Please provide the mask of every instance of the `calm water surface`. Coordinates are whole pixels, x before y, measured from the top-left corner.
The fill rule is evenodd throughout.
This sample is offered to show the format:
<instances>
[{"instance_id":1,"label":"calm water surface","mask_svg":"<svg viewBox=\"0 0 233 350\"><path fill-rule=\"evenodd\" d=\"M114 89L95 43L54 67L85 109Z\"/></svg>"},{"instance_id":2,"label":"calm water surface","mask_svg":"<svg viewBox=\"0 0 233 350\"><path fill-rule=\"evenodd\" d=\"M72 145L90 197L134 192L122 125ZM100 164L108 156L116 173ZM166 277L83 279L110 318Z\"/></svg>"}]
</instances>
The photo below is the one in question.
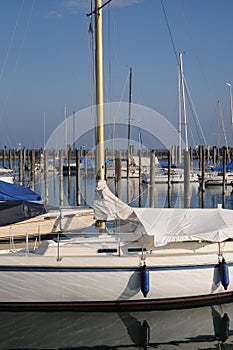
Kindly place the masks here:
<instances>
[{"instance_id":1,"label":"calm water surface","mask_svg":"<svg viewBox=\"0 0 233 350\"><path fill-rule=\"evenodd\" d=\"M165 311L108 313L50 312L8 312L0 313L0 349L7 349L96 349L191 349L233 349L233 303L215 306L181 310Z\"/></svg>"},{"instance_id":2,"label":"calm water surface","mask_svg":"<svg viewBox=\"0 0 233 350\"><path fill-rule=\"evenodd\" d=\"M233 193L232 186L227 186L225 195L222 194L222 186L210 186L205 189L204 196L202 194L198 183L190 183L190 206L196 208L200 207L215 208L220 204L229 209L233 209ZM116 193L124 202L128 202L131 206L136 207L140 206L145 207L150 207L150 187L146 185L142 185L141 193L139 193L139 183L138 179L130 179L128 189L126 179L122 179L120 183L116 184L114 179L109 179L108 184L113 193ZM155 185L155 193L154 195L155 207L178 207L182 208L184 205L184 193L183 189L184 185L182 184L172 184L169 193L167 184L159 184ZM94 199L95 177L93 176L83 176L81 179L81 205L93 206ZM63 179L64 206L70 205L71 206L76 205L76 181L75 176L64 176ZM47 203L51 205L55 205L59 206L59 174L49 173L48 178L46 179L48 190L48 196ZM35 191L41 193L42 197L45 198L46 188L44 174L38 174L36 178L35 187Z\"/></svg>"},{"instance_id":3,"label":"calm water surface","mask_svg":"<svg viewBox=\"0 0 233 350\"><path fill-rule=\"evenodd\" d=\"M108 313L52 312L0 312L0 349L84 349L172 349L233 349L233 303L215 306L181 310L165 311ZM219 203L232 210L232 190L231 186L227 188L226 196L222 197L222 187L207 188L202 199L198 184L191 184L191 207L216 207ZM148 187L143 186L141 199L139 202L139 190L138 179L130 181L128 192L125 179L120 185L116 186L114 180L108 180L112 192L117 191L118 195L125 201L129 198L130 205L148 207L150 202L150 192ZM156 185L155 190L155 207L183 207L183 184L172 185L169 196L166 185ZM90 176L82 178L81 185L82 205L93 206L95 178ZM64 205L76 205L76 198L75 177L64 177L63 181L64 197ZM50 205L59 205L59 175L51 173L48 177L48 191L49 195L47 201ZM45 198L45 181L43 174L39 174L36 179L35 190Z\"/></svg>"}]
</instances>

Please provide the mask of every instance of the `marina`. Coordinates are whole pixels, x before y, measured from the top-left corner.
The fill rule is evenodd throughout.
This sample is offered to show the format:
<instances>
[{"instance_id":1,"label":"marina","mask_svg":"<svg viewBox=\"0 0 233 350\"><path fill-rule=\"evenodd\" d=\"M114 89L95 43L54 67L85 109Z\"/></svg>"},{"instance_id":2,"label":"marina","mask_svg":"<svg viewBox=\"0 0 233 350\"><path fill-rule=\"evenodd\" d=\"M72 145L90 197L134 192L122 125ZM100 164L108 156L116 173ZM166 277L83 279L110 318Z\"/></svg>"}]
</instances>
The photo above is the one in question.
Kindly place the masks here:
<instances>
[{"instance_id":1,"label":"marina","mask_svg":"<svg viewBox=\"0 0 233 350\"><path fill-rule=\"evenodd\" d=\"M120 311L116 313L112 312L89 312L73 311L48 312L47 308L43 311L38 312L28 311L2 311L2 321L0 325L1 333L0 339L3 349L21 348L28 349L55 349L62 348L93 349L97 348L114 349L133 349L137 348L152 349L156 347L167 349L179 346L184 349L196 348L197 344L201 348L231 347L233 341L232 337L233 333L231 303L227 303L205 307L191 308L178 310L148 311ZM63 218L61 224L53 235L55 238L62 227L70 237L94 223L92 206L94 202L94 196L92 190L96 176L81 174L81 182L82 204L90 204L79 209L76 205L76 176L63 176L64 202ZM170 193L167 184L156 184L155 189L155 207L168 207L170 197L170 207L183 207L184 199L184 183L170 185ZM45 183L44 172L38 172L35 176L34 188L43 198L48 187L48 202L53 206L59 203L60 174L56 172L47 174L48 186ZM139 179L133 179L127 184L127 179L121 179L121 198L127 202L127 185L129 187L131 205L138 207L140 202L142 207L148 207L150 203L150 193L149 186L143 185L142 199L139 202ZM227 208L232 209L232 189L228 185L224 196L220 186L205 188L204 197L205 208L215 208L219 205L223 205ZM29 253L29 249L35 249L39 243L35 239L38 235L38 222L34 226L35 234L33 238L26 247L26 240L5 241L1 248L6 251L17 249L23 249ZM192 183L191 188L191 207L202 208L201 189L199 183ZM60 213L55 211L56 217L45 221L51 226L55 225L53 220L59 219ZM27 222L22 230L22 236L25 231L29 232L33 227L30 222L27 229ZM109 179L109 185L113 192L116 188L115 180ZM44 336L34 339L39 327ZM85 207L86 213L80 222L80 213ZM19 232L16 223L11 234ZM0 231L4 232L5 228L1 226ZM39 230L42 235L43 224ZM61 250L60 254L66 253ZM29 177L25 174L25 179ZM53 216L53 211L49 215Z\"/></svg>"},{"instance_id":2,"label":"marina","mask_svg":"<svg viewBox=\"0 0 233 350\"><path fill-rule=\"evenodd\" d=\"M1 80L4 84L2 111L2 148L0 154L0 348L4 350L38 349L165 349L231 349L233 344L233 151L227 138L233 136L233 115L231 82L226 82L230 95L231 128L224 123L219 99L218 104L217 147L211 129L216 127L205 112L199 121L189 89L186 75L183 68L190 65L190 56L177 51L171 13L175 13L174 1L168 6L161 0L160 5L162 11L157 18L157 4L147 1L91 0L88 6L81 1L59 2L57 6L32 0L27 20L23 19L24 9L28 4L21 1L2 61ZM163 15L174 53L176 66L169 68L169 53L159 44L158 32ZM13 69L8 70L10 52L19 34L21 38ZM118 20L121 24L116 31L112 19L112 9L125 8ZM144 90L137 99L134 92L139 86L133 82L143 67L143 79L140 84ZM137 34L123 24L132 17L137 24ZM64 113L60 122L54 121L58 114L58 103L63 103ZM83 31L88 22L89 62L86 58L87 41ZM150 36L153 32L150 55L144 47ZM5 69L11 72L10 85L5 87ZM72 107L79 105L68 118L66 99ZM208 145L202 129L202 122L206 130L213 146ZM11 88L19 94L8 104ZM27 83L30 87L23 99L20 91ZM173 122L157 111L165 108ZM20 89L14 77L17 73L22 76ZM81 8L86 10L86 24L80 14ZM20 59L25 65L25 69L16 70ZM123 45L118 49L112 31ZM37 57L41 57L33 74L32 68ZM130 58L136 40L138 50ZM148 106L133 102L142 98ZM126 69L129 73L124 84L122 78ZM66 46L64 38L70 43L73 37L73 47ZM130 6L136 11L137 17L131 16ZM19 33L20 23L25 23L26 27ZM88 90L90 95L88 104L84 103ZM10 5L8 20L15 5ZM170 76L177 86L170 86ZM118 86L118 77L121 81L121 93ZM206 91L205 105L209 104ZM221 143L221 130L225 139ZM126 85L129 93L125 99ZM156 10L152 18L150 11Z\"/></svg>"}]
</instances>

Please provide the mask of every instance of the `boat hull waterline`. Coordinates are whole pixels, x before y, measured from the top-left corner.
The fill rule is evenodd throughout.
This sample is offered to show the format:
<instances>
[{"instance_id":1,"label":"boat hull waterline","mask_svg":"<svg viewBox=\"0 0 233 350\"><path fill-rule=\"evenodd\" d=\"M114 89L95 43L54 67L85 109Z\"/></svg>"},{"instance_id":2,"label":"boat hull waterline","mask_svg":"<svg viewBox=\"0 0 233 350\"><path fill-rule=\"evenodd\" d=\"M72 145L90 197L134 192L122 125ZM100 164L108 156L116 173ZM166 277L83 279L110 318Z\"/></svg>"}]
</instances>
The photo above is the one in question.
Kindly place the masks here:
<instances>
[{"instance_id":1,"label":"boat hull waterline","mask_svg":"<svg viewBox=\"0 0 233 350\"><path fill-rule=\"evenodd\" d=\"M230 284L225 291L220 280L219 264L212 264L196 266L148 267L150 279L148 296L144 297L140 287L141 280L139 267L130 267L126 268L118 267L101 267L97 268L89 267L59 267L59 261L55 267L37 266L1 266L0 271L1 286L0 291L0 309L35 309L39 308L52 309L74 309L86 310L153 309L167 309L209 305L222 302L233 301L233 263L228 264Z\"/></svg>"}]
</instances>

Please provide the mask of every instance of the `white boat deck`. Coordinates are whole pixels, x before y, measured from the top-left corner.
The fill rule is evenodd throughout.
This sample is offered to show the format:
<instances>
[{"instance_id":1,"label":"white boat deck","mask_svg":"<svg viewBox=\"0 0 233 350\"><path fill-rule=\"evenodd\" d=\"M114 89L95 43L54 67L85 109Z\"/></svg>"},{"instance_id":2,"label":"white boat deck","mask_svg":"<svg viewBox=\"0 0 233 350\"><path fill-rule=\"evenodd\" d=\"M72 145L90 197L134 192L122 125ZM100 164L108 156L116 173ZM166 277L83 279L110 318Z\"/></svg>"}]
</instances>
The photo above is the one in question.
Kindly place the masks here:
<instances>
[{"instance_id":1,"label":"white boat deck","mask_svg":"<svg viewBox=\"0 0 233 350\"><path fill-rule=\"evenodd\" d=\"M169 244L163 247L159 247L152 250L147 250L142 253L140 242L136 239L134 234L132 234L132 241L128 244L128 238L123 237L120 246L117 237L112 235L106 236L106 234L86 239L84 244L82 235L72 239L61 239L58 245L57 240L48 240L43 242L35 249L26 249L25 245L20 249L16 251L4 250L0 256L0 266L10 266L16 264L20 260L20 266L44 266L85 268L94 266L97 268L106 267L111 268L126 267L128 268L138 266L146 259L147 266L157 268L161 266L166 267L170 267L208 265L218 264L219 254L219 244L200 242L174 243ZM229 241L221 243L220 250L228 264L233 262L233 241ZM133 252L132 248L137 248Z\"/></svg>"}]
</instances>

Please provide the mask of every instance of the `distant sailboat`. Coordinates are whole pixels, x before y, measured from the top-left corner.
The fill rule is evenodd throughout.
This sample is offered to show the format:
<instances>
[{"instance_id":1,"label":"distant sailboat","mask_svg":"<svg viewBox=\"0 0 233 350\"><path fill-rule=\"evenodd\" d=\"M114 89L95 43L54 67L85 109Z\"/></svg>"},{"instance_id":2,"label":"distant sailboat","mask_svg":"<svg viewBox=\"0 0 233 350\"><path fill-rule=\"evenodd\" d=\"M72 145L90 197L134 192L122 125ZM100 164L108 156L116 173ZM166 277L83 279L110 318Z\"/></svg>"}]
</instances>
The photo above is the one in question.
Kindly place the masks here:
<instances>
[{"instance_id":1,"label":"distant sailboat","mask_svg":"<svg viewBox=\"0 0 233 350\"><path fill-rule=\"evenodd\" d=\"M122 179L137 178L143 174L144 176L149 173L150 167L150 158L145 156L141 157L141 164L139 164L139 156L135 156L132 151L130 142L131 140L131 112L132 106L131 108L132 102L132 76L133 72L132 67L130 67L129 74L129 92L128 111L127 134L127 153L126 157L122 157L119 161L120 165L120 176ZM108 159L106 163L106 178L117 178L117 168L115 159ZM157 158L155 158L156 164L159 164ZM139 146L141 141L139 140Z\"/></svg>"},{"instance_id":2,"label":"distant sailboat","mask_svg":"<svg viewBox=\"0 0 233 350\"><path fill-rule=\"evenodd\" d=\"M219 166L211 166L205 173L204 180L204 184L206 187L211 186L223 186L223 182L225 186L231 186L233 182L233 160L230 160L230 154L225 128L221 111L220 101L218 99L218 152L220 148L220 126L222 123L222 128L223 130L225 143L226 147L224 151L223 150L223 155L222 160L223 164ZM200 183L202 180L200 176L199 181ZM232 106L232 101L231 104ZM219 159L219 154L218 157Z\"/></svg>"},{"instance_id":3,"label":"distant sailboat","mask_svg":"<svg viewBox=\"0 0 233 350\"><path fill-rule=\"evenodd\" d=\"M13 171L12 169L0 168L0 180L5 182L13 184L14 182L14 178Z\"/></svg>"}]
</instances>

